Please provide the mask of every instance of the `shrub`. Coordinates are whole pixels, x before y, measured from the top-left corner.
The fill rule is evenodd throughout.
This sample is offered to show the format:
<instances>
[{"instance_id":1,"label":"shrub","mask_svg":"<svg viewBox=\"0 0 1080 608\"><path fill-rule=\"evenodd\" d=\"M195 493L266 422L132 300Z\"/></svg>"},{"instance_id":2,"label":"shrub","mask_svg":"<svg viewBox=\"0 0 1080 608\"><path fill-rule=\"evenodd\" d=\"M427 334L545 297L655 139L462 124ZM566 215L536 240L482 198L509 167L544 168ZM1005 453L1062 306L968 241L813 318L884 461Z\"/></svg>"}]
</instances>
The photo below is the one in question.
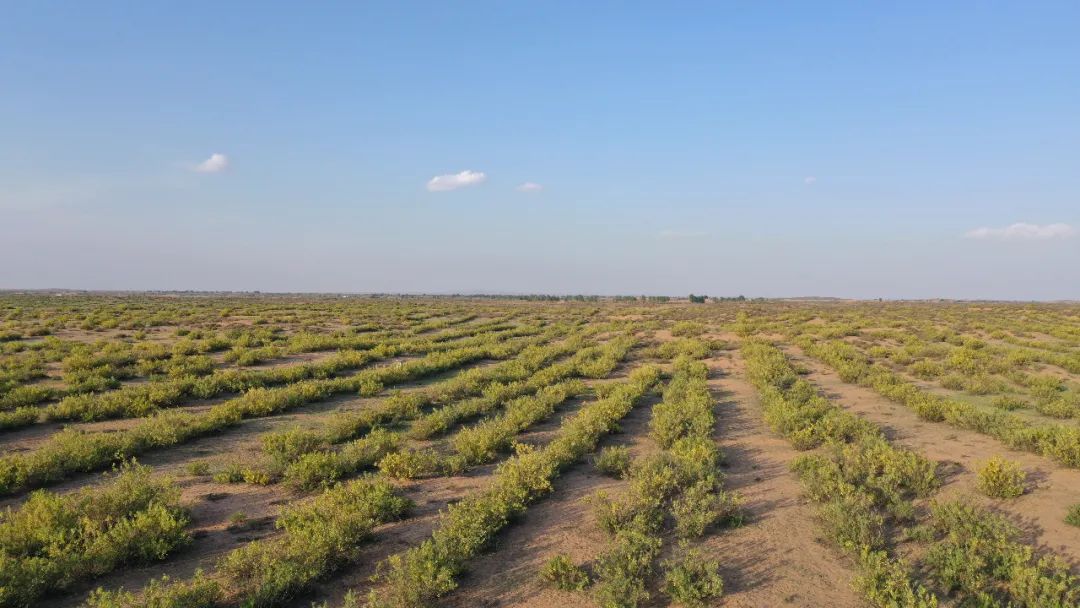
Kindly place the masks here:
<instances>
[{"instance_id":1,"label":"shrub","mask_svg":"<svg viewBox=\"0 0 1080 608\"><path fill-rule=\"evenodd\" d=\"M603 449L594 457L593 462L595 467L603 474L618 478L624 476L629 468L631 459L628 448L624 446L611 446Z\"/></svg>"},{"instance_id":2,"label":"shrub","mask_svg":"<svg viewBox=\"0 0 1080 608\"><path fill-rule=\"evenodd\" d=\"M722 596L724 588L723 580L719 573L719 561L708 559L698 550L687 550L679 557L665 562L663 591L678 605L693 608L703 607L711 600Z\"/></svg>"},{"instance_id":3,"label":"shrub","mask_svg":"<svg viewBox=\"0 0 1080 608\"><path fill-rule=\"evenodd\" d=\"M675 530L678 537L686 539L702 536L712 525L723 524L734 526L741 526L743 519L739 497L732 493L714 490L715 483L711 478L698 482L683 492L681 496L672 502L671 511L675 521Z\"/></svg>"},{"instance_id":4,"label":"shrub","mask_svg":"<svg viewBox=\"0 0 1080 608\"><path fill-rule=\"evenodd\" d=\"M634 608L651 597L644 584L652 571L652 562L660 552L661 540L649 532L630 528L618 531L613 548L602 555L596 566L597 582L595 590L596 597L601 606L613 608Z\"/></svg>"},{"instance_id":5,"label":"shrub","mask_svg":"<svg viewBox=\"0 0 1080 608\"><path fill-rule=\"evenodd\" d=\"M377 466L383 474L389 477L399 479L414 479L438 474L442 469L442 460L438 454L431 450L405 450L389 453L380 460Z\"/></svg>"},{"instance_id":6,"label":"shrub","mask_svg":"<svg viewBox=\"0 0 1080 608\"><path fill-rule=\"evenodd\" d=\"M700 335L705 332L706 328L702 323L691 321L681 321L674 324L671 330L671 334L674 336L687 337L692 337Z\"/></svg>"},{"instance_id":7,"label":"shrub","mask_svg":"<svg viewBox=\"0 0 1080 608\"><path fill-rule=\"evenodd\" d=\"M543 579L557 588L564 591L582 591L591 583L589 577L583 569L577 566L567 556L559 554L546 561L540 573Z\"/></svg>"},{"instance_id":8,"label":"shrub","mask_svg":"<svg viewBox=\"0 0 1080 608\"><path fill-rule=\"evenodd\" d=\"M140 597L121 588L115 591L107 591L101 588L94 590L89 596L86 602L86 608L213 608L220 605L224 595L219 583L207 577L199 569L190 581L174 581L165 575L158 579L153 579L142 591Z\"/></svg>"},{"instance_id":9,"label":"shrub","mask_svg":"<svg viewBox=\"0 0 1080 608\"><path fill-rule=\"evenodd\" d=\"M1006 411L1011 411L1028 407L1028 403L1024 400L1018 397L1011 395L1002 395L994 398L991 403L993 407Z\"/></svg>"},{"instance_id":10,"label":"shrub","mask_svg":"<svg viewBox=\"0 0 1080 608\"><path fill-rule=\"evenodd\" d=\"M1020 531L1003 517L960 501L932 505L929 527L932 544L926 552L923 562L929 575L947 592L956 597L958 605L985 606L1001 605L1063 608L1080 604L1080 587L1067 564L1056 558L1035 558L1031 547L1019 542Z\"/></svg>"},{"instance_id":11,"label":"shrub","mask_svg":"<svg viewBox=\"0 0 1080 608\"><path fill-rule=\"evenodd\" d=\"M1065 522L1070 525L1080 527L1080 503L1071 505L1068 510L1065 518Z\"/></svg>"},{"instance_id":12,"label":"shrub","mask_svg":"<svg viewBox=\"0 0 1080 608\"><path fill-rule=\"evenodd\" d=\"M186 512L179 507L179 490L170 479L153 477L149 468L126 462L111 481L104 486L61 495L43 491L33 492L18 510L8 508L0 518L0 606L31 606L44 593L68 588L77 582L105 574L126 563L143 563L163 559L170 551L190 540L185 528L189 521Z\"/></svg>"},{"instance_id":13,"label":"shrub","mask_svg":"<svg viewBox=\"0 0 1080 608\"><path fill-rule=\"evenodd\" d=\"M1015 463L1007 461L999 457L993 457L981 466L977 473L977 486L981 492L991 497L1003 499L1021 496L1025 492L1026 473Z\"/></svg>"},{"instance_id":14,"label":"shrub","mask_svg":"<svg viewBox=\"0 0 1080 608\"><path fill-rule=\"evenodd\" d=\"M872 606L883 608L938 608L938 599L919 583L913 583L906 564L901 561L891 559L885 551L875 551L864 547L860 561L860 573L856 579L855 586L870 602Z\"/></svg>"},{"instance_id":15,"label":"shrub","mask_svg":"<svg viewBox=\"0 0 1080 608\"><path fill-rule=\"evenodd\" d=\"M230 515L228 519L228 529L234 531L242 529L246 525L248 518L245 513L238 511Z\"/></svg>"},{"instance_id":16,"label":"shrub","mask_svg":"<svg viewBox=\"0 0 1080 608\"><path fill-rule=\"evenodd\" d=\"M242 466L238 464L230 464L225 468L215 473L212 478L214 482L223 484L234 483L239 483L244 481L244 470Z\"/></svg>"}]
</instances>

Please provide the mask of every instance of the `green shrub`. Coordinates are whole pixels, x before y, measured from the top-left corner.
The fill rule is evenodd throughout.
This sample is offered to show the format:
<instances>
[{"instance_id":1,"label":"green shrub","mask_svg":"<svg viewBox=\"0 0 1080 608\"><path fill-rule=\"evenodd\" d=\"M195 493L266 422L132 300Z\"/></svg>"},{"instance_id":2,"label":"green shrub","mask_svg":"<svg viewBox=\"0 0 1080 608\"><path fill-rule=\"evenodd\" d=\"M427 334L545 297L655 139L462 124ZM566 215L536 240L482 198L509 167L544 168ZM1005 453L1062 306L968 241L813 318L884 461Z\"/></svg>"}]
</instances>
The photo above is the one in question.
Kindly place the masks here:
<instances>
[{"instance_id":1,"label":"green shrub","mask_svg":"<svg viewBox=\"0 0 1080 608\"><path fill-rule=\"evenodd\" d=\"M977 486L982 493L994 498L1014 498L1022 495L1025 491L1026 473L1016 464L998 457L993 457L981 466L977 472Z\"/></svg>"},{"instance_id":2,"label":"green shrub","mask_svg":"<svg viewBox=\"0 0 1080 608\"><path fill-rule=\"evenodd\" d=\"M543 579L557 588L564 591L582 591L589 585L590 581L588 574L581 568L575 565L569 557L560 554L549 559L542 568L540 574Z\"/></svg>"},{"instance_id":3,"label":"green shrub","mask_svg":"<svg viewBox=\"0 0 1080 608\"><path fill-rule=\"evenodd\" d=\"M712 348L710 344L696 338L681 338L662 343L657 349L657 353L661 358L668 359L676 359L683 356L693 359L699 359L708 356Z\"/></svg>"},{"instance_id":4,"label":"green shrub","mask_svg":"<svg viewBox=\"0 0 1080 608\"><path fill-rule=\"evenodd\" d=\"M678 537L686 539L702 536L711 526L722 524L737 526L742 525L743 517L740 507L741 500L736 494L715 490L716 482L712 479L705 479L696 483L684 491L681 496L672 502L671 511L675 521L675 530Z\"/></svg>"},{"instance_id":5,"label":"green shrub","mask_svg":"<svg viewBox=\"0 0 1080 608\"><path fill-rule=\"evenodd\" d=\"M1061 608L1080 605L1080 585L1067 564L1057 558L1047 557L1036 559L1031 547L1018 541L1021 532L1003 517L960 501L932 505L929 527L932 543L925 555L923 563L930 577L957 600L957 605L986 606L1004 605Z\"/></svg>"},{"instance_id":6,"label":"green shrub","mask_svg":"<svg viewBox=\"0 0 1080 608\"><path fill-rule=\"evenodd\" d=\"M680 557L664 562L664 578L663 591L677 605L689 608L698 608L706 606L712 600L722 596L724 588L723 580L719 572L719 561L708 559L698 550L686 550Z\"/></svg>"},{"instance_id":7,"label":"green shrub","mask_svg":"<svg viewBox=\"0 0 1080 608\"><path fill-rule=\"evenodd\" d=\"M94 590L87 599L85 608L214 608L221 605L224 595L219 583L206 577L201 570L196 572L190 581L174 581L167 576L152 580L138 595L126 591L122 588L114 591L107 591L101 588Z\"/></svg>"},{"instance_id":8,"label":"green shrub","mask_svg":"<svg viewBox=\"0 0 1080 608\"><path fill-rule=\"evenodd\" d=\"M652 571L652 563L660 552L661 540L648 531L641 531L631 528L618 531L612 549L604 553L599 559L596 566L597 582L595 586L595 595L599 604L606 608L636 608L640 603L648 600L650 595L646 588L646 581Z\"/></svg>"},{"instance_id":9,"label":"green shrub","mask_svg":"<svg viewBox=\"0 0 1080 608\"><path fill-rule=\"evenodd\" d=\"M1006 411L1011 411L1028 407L1028 403L1024 400L1018 397L1011 395L1000 395L1002 396L995 397L991 403L993 407Z\"/></svg>"},{"instance_id":10,"label":"green shrub","mask_svg":"<svg viewBox=\"0 0 1080 608\"><path fill-rule=\"evenodd\" d=\"M593 459L594 466L602 473L616 478L624 476L629 468L631 459L628 448L624 446L610 446L601 450Z\"/></svg>"},{"instance_id":11,"label":"green shrub","mask_svg":"<svg viewBox=\"0 0 1080 608\"><path fill-rule=\"evenodd\" d=\"M190 540L185 528L189 520L186 513L179 505L179 490L169 478L153 478L150 468L127 462L107 485L60 495L44 491L33 492L18 509L8 508L0 517L0 606L31 606L44 593L70 588L75 583L108 573L127 563L145 563L163 559L168 553Z\"/></svg>"},{"instance_id":12,"label":"green shrub","mask_svg":"<svg viewBox=\"0 0 1080 608\"><path fill-rule=\"evenodd\" d=\"M1080 503L1071 505L1068 510L1065 518L1065 522L1070 525L1080 527Z\"/></svg>"},{"instance_id":13,"label":"green shrub","mask_svg":"<svg viewBox=\"0 0 1080 608\"><path fill-rule=\"evenodd\" d=\"M399 479L414 479L438 474L443 469L441 457L435 452L431 450L405 450L389 453L380 460L377 466L383 474L389 477Z\"/></svg>"},{"instance_id":14,"label":"green shrub","mask_svg":"<svg viewBox=\"0 0 1080 608\"><path fill-rule=\"evenodd\" d=\"M671 330L671 334L674 336L689 337L698 336L705 332L706 328L702 323L690 321L681 321L674 324Z\"/></svg>"},{"instance_id":15,"label":"green shrub","mask_svg":"<svg viewBox=\"0 0 1080 608\"><path fill-rule=\"evenodd\" d=\"M939 604L937 598L921 584L913 582L907 566L904 562L891 559L885 551L875 551L868 548L863 549L860 561L860 572L855 581L855 586L869 601L871 605L880 608L937 608Z\"/></svg>"},{"instance_id":16,"label":"green shrub","mask_svg":"<svg viewBox=\"0 0 1080 608\"><path fill-rule=\"evenodd\" d=\"M240 483L244 481L244 468L238 464L230 464L223 469L215 473L212 478L214 482L223 484Z\"/></svg>"}]
</instances>

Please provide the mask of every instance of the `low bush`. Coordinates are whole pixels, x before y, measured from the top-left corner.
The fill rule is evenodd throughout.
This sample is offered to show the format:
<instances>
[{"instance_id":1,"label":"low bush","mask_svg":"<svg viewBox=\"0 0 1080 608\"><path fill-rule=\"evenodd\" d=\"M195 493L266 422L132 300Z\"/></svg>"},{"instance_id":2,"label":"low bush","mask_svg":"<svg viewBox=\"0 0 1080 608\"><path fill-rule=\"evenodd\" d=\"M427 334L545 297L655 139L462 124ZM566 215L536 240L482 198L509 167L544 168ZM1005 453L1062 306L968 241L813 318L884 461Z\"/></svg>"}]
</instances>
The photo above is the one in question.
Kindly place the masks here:
<instances>
[{"instance_id":1,"label":"low bush","mask_svg":"<svg viewBox=\"0 0 1080 608\"><path fill-rule=\"evenodd\" d=\"M377 466L382 473L389 477L399 479L414 479L438 474L444 469L443 460L434 450L403 450L388 453L378 462Z\"/></svg>"},{"instance_id":2,"label":"low bush","mask_svg":"<svg viewBox=\"0 0 1080 608\"><path fill-rule=\"evenodd\" d=\"M982 493L994 498L1014 498L1022 495L1025 491L1026 473L1016 464L998 457L993 457L978 468L977 475L977 486Z\"/></svg>"},{"instance_id":3,"label":"low bush","mask_svg":"<svg viewBox=\"0 0 1080 608\"><path fill-rule=\"evenodd\" d=\"M1028 403L1021 398L1011 395L1001 395L993 399L991 403L993 407L1006 411L1011 411L1028 407Z\"/></svg>"},{"instance_id":4,"label":"low bush","mask_svg":"<svg viewBox=\"0 0 1080 608\"><path fill-rule=\"evenodd\" d=\"M929 574L945 591L956 598L958 605L996 606L1001 605L1062 608L1080 605L1080 585L1067 564L1057 558L1047 557L1036 559L1031 548L1019 542L1020 531L1003 517L960 501L933 505L928 529L932 542L922 561Z\"/></svg>"},{"instance_id":5,"label":"low bush","mask_svg":"<svg viewBox=\"0 0 1080 608\"><path fill-rule=\"evenodd\" d=\"M563 591L582 591L590 584L590 579L587 573L581 568L575 565L570 558L564 555L557 555L546 561L540 572L541 577L550 584Z\"/></svg>"},{"instance_id":6,"label":"low bush","mask_svg":"<svg viewBox=\"0 0 1080 608\"><path fill-rule=\"evenodd\" d=\"M719 572L720 565L718 561L706 558L699 550L684 550L679 557L665 561L663 565L664 571L663 591L676 605L691 608L702 608L713 600L722 596L724 589L724 584Z\"/></svg>"},{"instance_id":7,"label":"low bush","mask_svg":"<svg viewBox=\"0 0 1080 608\"><path fill-rule=\"evenodd\" d=\"M618 478L625 475L630 466L631 458L628 448L624 446L610 446L599 451L593 459L594 466L603 474Z\"/></svg>"},{"instance_id":8,"label":"low bush","mask_svg":"<svg viewBox=\"0 0 1080 608\"><path fill-rule=\"evenodd\" d=\"M1068 510L1065 517L1065 522L1070 525L1080 527L1080 503L1071 505Z\"/></svg>"},{"instance_id":9,"label":"low bush","mask_svg":"<svg viewBox=\"0 0 1080 608\"><path fill-rule=\"evenodd\" d=\"M915 606L928 608L938 605L933 594L914 583L904 564L891 559L885 550L887 524L912 520L915 511L910 499L930 495L939 485L934 464L916 453L892 446L873 424L849 414L819 395L813 385L799 378L780 350L765 342L749 341L742 346L749 376L762 395L766 419L798 447L806 448L827 444L829 449L799 458L791 465L800 478L808 496L820 503L819 515L826 533L840 546L861 557L861 572L856 584L864 596L878 607ZM853 381L862 377L862 368L843 357L835 366L843 379ZM813 342L803 341L804 348L813 347Z\"/></svg>"},{"instance_id":10,"label":"low bush","mask_svg":"<svg viewBox=\"0 0 1080 608\"><path fill-rule=\"evenodd\" d=\"M7 508L0 517L0 606L33 606L41 596L49 592L70 588L75 583L107 573L126 563L145 563L162 559L172 551L190 540L185 528L189 520L187 514L179 505L180 491L169 478L153 477L149 467L128 463L121 466L113 479L101 487L62 494L40 491L32 493L18 509Z\"/></svg>"}]
</instances>

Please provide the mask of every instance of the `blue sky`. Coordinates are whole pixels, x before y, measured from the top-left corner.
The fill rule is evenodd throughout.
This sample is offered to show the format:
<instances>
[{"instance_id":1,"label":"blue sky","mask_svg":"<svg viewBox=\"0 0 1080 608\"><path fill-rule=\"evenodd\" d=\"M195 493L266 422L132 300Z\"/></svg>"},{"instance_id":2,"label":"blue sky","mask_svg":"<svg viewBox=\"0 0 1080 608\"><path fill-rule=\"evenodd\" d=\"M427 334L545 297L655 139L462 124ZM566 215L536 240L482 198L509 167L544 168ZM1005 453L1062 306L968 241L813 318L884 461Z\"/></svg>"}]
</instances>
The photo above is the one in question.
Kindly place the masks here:
<instances>
[{"instance_id":1,"label":"blue sky","mask_svg":"<svg viewBox=\"0 0 1080 608\"><path fill-rule=\"evenodd\" d=\"M318 291L643 293L1080 299L1080 3L664 3L488 2L466 3L40 3L8 5L0 33L0 287Z\"/></svg>"}]
</instances>

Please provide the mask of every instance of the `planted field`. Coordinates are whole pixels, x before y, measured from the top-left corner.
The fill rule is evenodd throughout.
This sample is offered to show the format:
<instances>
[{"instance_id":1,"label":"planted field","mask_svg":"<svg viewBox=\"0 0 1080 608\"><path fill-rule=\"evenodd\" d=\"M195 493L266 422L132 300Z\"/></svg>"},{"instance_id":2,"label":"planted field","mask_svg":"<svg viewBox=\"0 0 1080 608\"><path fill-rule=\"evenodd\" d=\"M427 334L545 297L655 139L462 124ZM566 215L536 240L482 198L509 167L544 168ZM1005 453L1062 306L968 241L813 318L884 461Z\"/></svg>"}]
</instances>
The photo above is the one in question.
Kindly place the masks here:
<instances>
[{"instance_id":1,"label":"planted field","mask_svg":"<svg viewBox=\"0 0 1080 608\"><path fill-rule=\"evenodd\" d=\"M0 304L0 606L172 607L683 606L981 606L1070 607L1080 603L1080 307L1065 305L796 302L532 301L442 298L64 296L2 295Z\"/></svg>"}]
</instances>

